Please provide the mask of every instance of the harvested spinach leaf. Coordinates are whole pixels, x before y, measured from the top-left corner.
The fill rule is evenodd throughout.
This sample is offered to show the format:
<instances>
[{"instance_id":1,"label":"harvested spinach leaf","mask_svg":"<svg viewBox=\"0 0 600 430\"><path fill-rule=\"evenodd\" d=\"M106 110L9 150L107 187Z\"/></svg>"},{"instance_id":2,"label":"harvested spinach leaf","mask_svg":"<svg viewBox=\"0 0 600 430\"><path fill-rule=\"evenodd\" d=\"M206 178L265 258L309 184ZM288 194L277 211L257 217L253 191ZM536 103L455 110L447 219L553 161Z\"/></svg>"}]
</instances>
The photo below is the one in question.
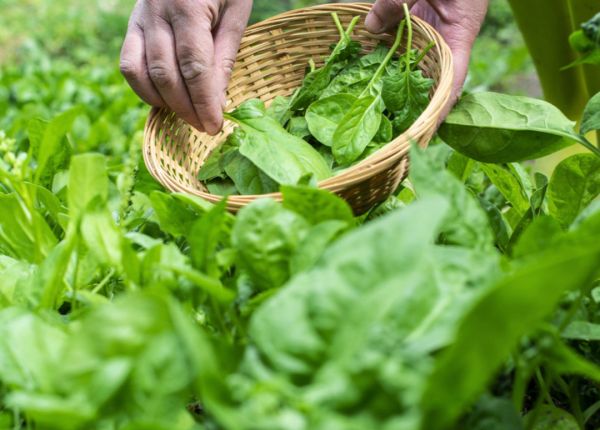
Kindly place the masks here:
<instances>
[{"instance_id":1,"label":"harvested spinach leaf","mask_svg":"<svg viewBox=\"0 0 600 430\"><path fill-rule=\"evenodd\" d=\"M274 119L265 113L264 105L258 100L253 99L244 103L234 111L225 115L231 120L237 123L244 132L239 148L240 154L247 158L273 180L280 184L296 184L304 175L313 174L319 181L330 176L330 169L317 151L305 141L289 133Z\"/></svg>"},{"instance_id":2,"label":"harvested spinach leaf","mask_svg":"<svg viewBox=\"0 0 600 430\"><path fill-rule=\"evenodd\" d=\"M410 70L409 83L422 74L415 68L432 45L420 52L411 48L411 39L405 56L396 57L407 20L401 22L392 48L381 44L365 55L359 56L361 46L350 38L357 17L344 30L337 15L332 15L341 37L322 67L317 68L314 61L309 61L309 69L301 87L290 97L275 97L266 109L259 100L248 100L225 116L238 125L221 146L213 150L199 171L198 177L209 190L222 195L239 193L243 195L264 194L276 191L280 185L317 183L322 180L339 173L382 148L403 130L398 124L408 124L420 115L429 98L429 80L423 78L420 84L426 86L417 96L412 87L403 89L406 102L396 102L397 113L387 109L382 96L383 80L405 69Z\"/></svg>"},{"instance_id":3,"label":"harvested spinach leaf","mask_svg":"<svg viewBox=\"0 0 600 430\"><path fill-rule=\"evenodd\" d=\"M401 22L394 43L366 87L347 113L342 118L333 135L332 142L332 150L335 160L341 165L349 165L360 157L379 129L384 108L380 89L382 77L389 62L398 48L402 38L405 21Z\"/></svg>"},{"instance_id":4,"label":"harvested spinach leaf","mask_svg":"<svg viewBox=\"0 0 600 430\"><path fill-rule=\"evenodd\" d=\"M334 133L347 112L351 109L356 100L355 96L343 93L333 95L329 97L320 99L312 103L308 108L306 114L306 120L311 134L321 143L326 146L331 147Z\"/></svg>"},{"instance_id":5,"label":"harvested spinach leaf","mask_svg":"<svg viewBox=\"0 0 600 430\"><path fill-rule=\"evenodd\" d=\"M393 122L392 122L395 134L400 134L405 131L410 127L426 108L429 102L429 94L434 82L432 79L426 78L421 70L413 70L418 64L418 62L412 62L410 54L404 56L404 62L400 62L398 67L383 79L382 98L388 111L392 112L394 116ZM407 44L407 54L412 52L412 39L413 35L412 24L408 19L407 24L408 33Z\"/></svg>"},{"instance_id":6,"label":"harvested spinach leaf","mask_svg":"<svg viewBox=\"0 0 600 430\"><path fill-rule=\"evenodd\" d=\"M340 40L326 61L324 66L311 72L305 77L302 87L295 93L290 102L290 109L294 111L306 108L310 103L318 98L320 93L328 86L332 78L335 63L340 60L344 60L350 55L356 51L356 45L352 43L350 36L354 27L358 21L359 17L354 17L346 30L343 29L337 14L333 13L333 18L340 34Z\"/></svg>"}]
</instances>

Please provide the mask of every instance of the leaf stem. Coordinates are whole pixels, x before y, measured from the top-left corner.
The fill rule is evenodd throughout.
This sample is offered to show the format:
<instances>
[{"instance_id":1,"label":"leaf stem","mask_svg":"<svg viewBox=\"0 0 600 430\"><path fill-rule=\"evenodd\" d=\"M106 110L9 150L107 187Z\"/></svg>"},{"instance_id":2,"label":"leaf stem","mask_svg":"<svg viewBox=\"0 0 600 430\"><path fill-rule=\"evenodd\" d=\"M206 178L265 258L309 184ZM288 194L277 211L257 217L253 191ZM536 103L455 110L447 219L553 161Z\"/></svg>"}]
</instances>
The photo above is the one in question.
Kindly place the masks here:
<instances>
[{"instance_id":1,"label":"leaf stem","mask_svg":"<svg viewBox=\"0 0 600 430\"><path fill-rule=\"evenodd\" d=\"M389 50L386 56L376 71L371 80L367 86L360 95L359 98L361 98L370 92L373 86L381 77L391 59L400 45L404 32L404 28L406 24L404 19L399 25L394 42L392 46Z\"/></svg>"},{"instance_id":2,"label":"leaf stem","mask_svg":"<svg viewBox=\"0 0 600 430\"><path fill-rule=\"evenodd\" d=\"M422 50L420 54L416 59L414 63L414 66L417 66L424 58L431 49L436 45L435 41L430 41L426 47Z\"/></svg>"},{"instance_id":3,"label":"leaf stem","mask_svg":"<svg viewBox=\"0 0 600 430\"><path fill-rule=\"evenodd\" d=\"M337 58L337 55L342 48L346 45L341 42L343 41L347 41L350 37L355 26L358 22L360 18L359 16L354 16L350 23L348 27L345 32L344 32L338 17L337 18L337 14L332 14L334 20L338 29L342 28L341 38L328 58L325 62L325 65L329 63L333 60Z\"/></svg>"},{"instance_id":4,"label":"leaf stem","mask_svg":"<svg viewBox=\"0 0 600 430\"><path fill-rule=\"evenodd\" d=\"M340 37L341 38L345 38L347 35L341 23L338 15L336 12L332 12L331 15L336 26L338 30Z\"/></svg>"},{"instance_id":5,"label":"leaf stem","mask_svg":"<svg viewBox=\"0 0 600 430\"><path fill-rule=\"evenodd\" d=\"M406 60L406 71L410 73L411 67L411 63L410 59L412 50L412 41L413 35L412 22L409 9L406 2L403 5L405 16L406 23L408 31L407 43L406 54L405 52Z\"/></svg>"},{"instance_id":6,"label":"leaf stem","mask_svg":"<svg viewBox=\"0 0 600 430\"><path fill-rule=\"evenodd\" d=\"M586 138L583 136L577 136L576 140L583 146L589 150L597 156L600 157L600 148L597 147L593 144Z\"/></svg>"}]
</instances>

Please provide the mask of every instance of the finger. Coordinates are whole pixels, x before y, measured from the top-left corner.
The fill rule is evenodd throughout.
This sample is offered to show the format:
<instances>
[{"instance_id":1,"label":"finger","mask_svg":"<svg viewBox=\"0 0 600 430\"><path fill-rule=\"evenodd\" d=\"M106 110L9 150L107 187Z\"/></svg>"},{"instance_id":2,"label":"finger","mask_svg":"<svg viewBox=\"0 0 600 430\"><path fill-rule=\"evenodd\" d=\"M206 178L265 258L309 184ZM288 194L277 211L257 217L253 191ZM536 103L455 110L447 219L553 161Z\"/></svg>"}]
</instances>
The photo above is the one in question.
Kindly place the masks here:
<instances>
[{"instance_id":1,"label":"finger","mask_svg":"<svg viewBox=\"0 0 600 430\"><path fill-rule=\"evenodd\" d=\"M194 109L187 88L179 70L175 53L175 41L171 27L164 19L156 16L145 21L145 44L149 75L165 103L181 118L198 129L203 130L203 126Z\"/></svg>"},{"instance_id":2,"label":"finger","mask_svg":"<svg viewBox=\"0 0 600 430\"><path fill-rule=\"evenodd\" d=\"M250 14L252 6L252 0L233 0L228 2L222 14L218 25L214 32L215 65L217 69L217 78L219 82L218 87L221 93L223 109L225 100L225 93L233 68L239 47L241 38L246 27Z\"/></svg>"},{"instance_id":3,"label":"finger","mask_svg":"<svg viewBox=\"0 0 600 430\"><path fill-rule=\"evenodd\" d=\"M175 48L180 70L192 102L193 108L205 131L211 134L216 134L221 128L223 120L222 109L222 92L219 87L215 65L213 34L212 36L213 17L218 16L218 11L212 10L214 6L209 2L203 2L195 11L187 13L176 13L171 17L171 21L175 38Z\"/></svg>"},{"instance_id":4,"label":"finger","mask_svg":"<svg viewBox=\"0 0 600 430\"><path fill-rule=\"evenodd\" d=\"M150 78L146 64L146 60L143 31L136 22L129 28L122 47L120 58L120 68L121 72L131 87L143 101L153 106L161 107L165 106L165 102L159 94Z\"/></svg>"},{"instance_id":5,"label":"finger","mask_svg":"<svg viewBox=\"0 0 600 430\"><path fill-rule=\"evenodd\" d=\"M367 16L365 23L368 31L377 34L393 29L404 17L403 4L406 3L410 9L418 0L377 0Z\"/></svg>"},{"instance_id":6,"label":"finger","mask_svg":"<svg viewBox=\"0 0 600 430\"><path fill-rule=\"evenodd\" d=\"M480 26L478 22L474 21L471 23L442 23L439 27L439 32L445 40L453 54L454 76L453 87L449 103L444 113L447 114L458 99L461 94L468 72L472 48L475 39L479 31Z\"/></svg>"}]
</instances>

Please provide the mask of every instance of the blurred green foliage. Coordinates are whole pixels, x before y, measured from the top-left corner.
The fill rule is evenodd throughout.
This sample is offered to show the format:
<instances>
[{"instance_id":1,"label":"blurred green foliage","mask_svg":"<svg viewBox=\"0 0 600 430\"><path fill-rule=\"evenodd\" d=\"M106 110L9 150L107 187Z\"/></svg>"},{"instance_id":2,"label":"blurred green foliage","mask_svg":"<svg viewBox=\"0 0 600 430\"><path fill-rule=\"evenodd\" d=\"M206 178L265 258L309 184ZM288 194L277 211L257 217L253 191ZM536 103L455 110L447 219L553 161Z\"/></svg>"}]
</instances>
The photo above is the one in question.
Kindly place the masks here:
<instances>
[{"instance_id":1,"label":"blurred green foliage","mask_svg":"<svg viewBox=\"0 0 600 430\"><path fill-rule=\"evenodd\" d=\"M116 66L120 47L130 11L134 4L133 0L118 1L114 0L81 2L70 0L0 0L0 64L29 63L29 67L48 64L48 59L64 58L74 65ZM468 90L492 89L518 93L537 93L533 71L533 66L519 33L506 0L493 0L490 5L490 11L479 38L475 44L470 75L466 86ZM255 0L250 22L256 22L283 11L327 2L323 0Z\"/></svg>"}]
</instances>

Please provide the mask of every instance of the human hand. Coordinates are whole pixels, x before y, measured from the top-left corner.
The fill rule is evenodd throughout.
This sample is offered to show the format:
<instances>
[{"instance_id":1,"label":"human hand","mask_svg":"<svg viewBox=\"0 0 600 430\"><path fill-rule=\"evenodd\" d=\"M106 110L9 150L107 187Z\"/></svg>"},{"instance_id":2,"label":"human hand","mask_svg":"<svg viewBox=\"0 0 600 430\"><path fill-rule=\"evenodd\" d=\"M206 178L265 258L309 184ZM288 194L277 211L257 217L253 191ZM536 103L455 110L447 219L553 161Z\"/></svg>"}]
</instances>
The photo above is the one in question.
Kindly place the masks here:
<instances>
[{"instance_id":1,"label":"human hand","mask_svg":"<svg viewBox=\"0 0 600 430\"><path fill-rule=\"evenodd\" d=\"M159 107L168 107L180 117L201 131L215 134L221 129L225 104L225 93L242 36L251 11L252 0L138 0L132 14L121 54L120 68L133 90L148 104Z\"/></svg>"},{"instance_id":2,"label":"human hand","mask_svg":"<svg viewBox=\"0 0 600 430\"><path fill-rule=\"evenodd\" d=\"M377 0L366 19L366 25L368 30L374 34L393 29L404 16L402 4L407 3L412 13L428 22L439 31L448 44L453 54L455 72L453 90L450 104L448 110L455 103L461 92L467 75L470 56L473 44L485 17L489 0Z\"/></svg>"}]
</instances>

